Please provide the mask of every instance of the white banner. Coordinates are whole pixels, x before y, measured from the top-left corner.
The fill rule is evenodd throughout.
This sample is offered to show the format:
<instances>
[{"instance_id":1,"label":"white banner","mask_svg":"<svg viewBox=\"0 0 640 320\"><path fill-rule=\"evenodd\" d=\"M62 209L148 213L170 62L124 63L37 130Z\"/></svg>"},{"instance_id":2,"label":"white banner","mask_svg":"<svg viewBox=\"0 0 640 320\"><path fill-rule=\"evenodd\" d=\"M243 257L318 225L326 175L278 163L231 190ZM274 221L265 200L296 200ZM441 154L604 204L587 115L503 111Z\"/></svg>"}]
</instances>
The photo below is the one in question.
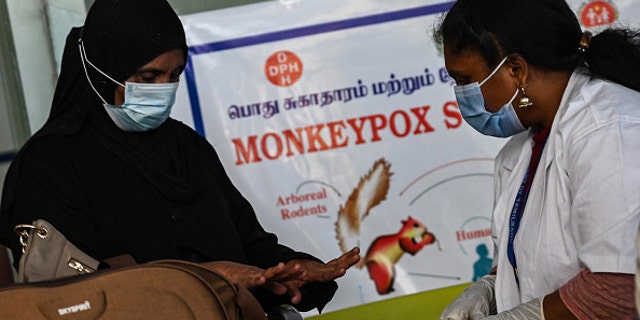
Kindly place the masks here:
<instances>
[{"instance_id":1,"label":"white banner","mask_svg":"<svg viewBox=\"0 0 640 320\"><path fill-rule=\"evenodd\" d=\"M300 1L273 1L191 15L182 17L190 48L190 56L173 116L192 126L214 145L234 183L253 205L263 226L278 235L282 243L327 261L358 244L370 264L349 270L346 276L338 280L340 288L326 310L330 311L403 295L470 282L490 269L492 253L490 234L493 158L505 140L481 136L462 120L453 96L452 81L446 73L440 48L431 38L431 30L453 2L408 0L398 1L376 0L304 0ZM622 11L603 15L602 6L575 4L596 27Z\"/></svg>"}]
</instances>

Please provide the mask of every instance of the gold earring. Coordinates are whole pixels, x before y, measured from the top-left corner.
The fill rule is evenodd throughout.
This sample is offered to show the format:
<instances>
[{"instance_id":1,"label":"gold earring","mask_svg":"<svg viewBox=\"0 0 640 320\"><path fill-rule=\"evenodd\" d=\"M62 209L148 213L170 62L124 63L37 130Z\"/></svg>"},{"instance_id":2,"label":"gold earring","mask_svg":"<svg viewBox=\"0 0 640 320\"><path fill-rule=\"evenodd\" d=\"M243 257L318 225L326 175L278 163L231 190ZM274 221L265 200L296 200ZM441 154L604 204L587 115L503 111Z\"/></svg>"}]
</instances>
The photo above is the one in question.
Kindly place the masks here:
<instances>
[{"instance_id":1,"label":"gold earring","mask_svg":"<svg viewBox=\"0 0 640 320\"><path fill-rule=\"evenodd\" d=\"M533 103L530 98L526 95L526 92L523 86L521 85L520 84L519 89L522 93L522 97L519 99L518 106L520 108L527 108L533 105Z\"/></svg>"}]
</instances>

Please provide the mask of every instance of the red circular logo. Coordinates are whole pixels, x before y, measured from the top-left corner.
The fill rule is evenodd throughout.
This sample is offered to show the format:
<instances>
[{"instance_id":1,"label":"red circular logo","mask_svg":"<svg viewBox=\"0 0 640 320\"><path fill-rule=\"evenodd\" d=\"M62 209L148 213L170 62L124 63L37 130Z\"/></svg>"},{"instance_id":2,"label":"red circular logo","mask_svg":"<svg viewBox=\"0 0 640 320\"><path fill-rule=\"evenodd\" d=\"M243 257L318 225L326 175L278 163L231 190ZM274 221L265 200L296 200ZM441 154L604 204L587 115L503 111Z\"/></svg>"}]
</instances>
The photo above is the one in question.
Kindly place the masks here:
<instances>
[{"instance_id":1,"label":"red circular logo","mask_svg":"<svg viewBox=\"0 0 640 320\"><path fill-rule=\"evenodd\" d=\"M265 64L265 74L268 80L275 85L284 87L292 85L300 79L303 71L303 65L301 60L295 53L288 51L278 51L269 56Z\"/></svg>"},{"instance_id":2,"label":"red circular logo","mask_svg":"<svg viewBox=\"0 0 640 320\"><path fill-rule=\"evenodd\" d=\"M608 2L604 1L596 0L585 5L582 10L581 15L581 20L583 25L588 28L593 27L610 24L614 22L617 14L615 9L613 5Z\"/></svg>"}]
</instances>

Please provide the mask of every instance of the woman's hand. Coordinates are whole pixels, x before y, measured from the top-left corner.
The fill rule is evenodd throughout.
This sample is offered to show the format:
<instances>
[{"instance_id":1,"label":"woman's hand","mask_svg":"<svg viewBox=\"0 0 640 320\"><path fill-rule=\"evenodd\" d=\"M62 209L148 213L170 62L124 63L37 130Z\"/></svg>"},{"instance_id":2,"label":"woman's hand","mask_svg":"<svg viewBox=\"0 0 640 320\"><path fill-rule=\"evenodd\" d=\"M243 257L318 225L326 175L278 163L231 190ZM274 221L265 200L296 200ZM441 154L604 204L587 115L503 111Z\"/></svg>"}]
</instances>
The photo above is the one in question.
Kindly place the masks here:
<instances>
[{"instance_id":1,"label":"woman's hand","mask_svg":"<svg viewBox=\"0 0 640 320\"><path fill-rule=\"evenodd\" d=\"M288 261L285 266L294 270L299 270L301 276L297 279L291 279L278 283L286 286L286 291L291 298L291 303L295 304L299 303L302 297L299 288L306 283L315 282L328 282L343 276L349 268L356 264L360 259L359 253L360 249L356 247L327 263L321 263L313 260L297 259Z\"/></svg>"},{"instance_id":2,"label":"woman's hand","mask_svg":"<svg viewBox=\"0 0 640 320\"><path fill-rule=\"evenodd\" d=\"M301 280L303 273L299 266L286 266L283 262L265 270L254 266L238 263L226 261L214 261L202 263L204 267L218 272L222 274L232 282L241 285L250 289L253 288L263 286L277 294L283 294L287 292L287 288L283 284L283 282Z\"/></svg>"},{"instance_id":3,"label":"woman's hand","mask_svg":"<svg viewBox=\"0 0 640 320\"><path fill-rule=\"evenodd\" d=\"M263 287L278 295L288 294L291 299L291 303L295 304L299 303L302 297L299 287L310 282L326 282L331 281L344 275L348 269L357 263L360 259L359 253L360 249L356 247L348 252L343 254L339 257L330 261L326 264L311 260L298 259L289 261L264 270L257 267L233 262L223 261L219 261L202 263L202 265L210 269L221 273L233 282L249 288Z\"/></svg>"},{"instance_id":4,"label":"woman's hand","mask_svg":"<svg viewBox=\"0 0 640 320\"><path fill-rule=\"evenodd\" d=\"M331 281L343 276L349 268L359 262L360 258L359 254L360 250L357 246L352 249L341 256L326 263L321 263L316 261L299 259L287 262L287 266L299 265L304 272L304 276L302 280L302 284L312 282L326 282Z\"/></svg>"}]
</instances>

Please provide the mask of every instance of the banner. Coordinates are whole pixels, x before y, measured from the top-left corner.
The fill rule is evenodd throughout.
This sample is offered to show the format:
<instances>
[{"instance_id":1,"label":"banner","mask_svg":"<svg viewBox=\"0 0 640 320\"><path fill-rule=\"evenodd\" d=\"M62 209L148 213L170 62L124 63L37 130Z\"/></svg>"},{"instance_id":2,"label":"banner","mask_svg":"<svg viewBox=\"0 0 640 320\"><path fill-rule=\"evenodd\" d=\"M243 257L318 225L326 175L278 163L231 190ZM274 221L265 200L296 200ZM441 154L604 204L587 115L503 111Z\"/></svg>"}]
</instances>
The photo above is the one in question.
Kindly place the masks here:
<instances>
[{"instance_id":1,"label":"banner","mask_svg":"<svg viewBox=\"0 0 640 320\"><path fill-rule=\"evenodd\" d=\"M190 125L207 138L216 149L232 180L253 206L264 228L278 235L282 243L327 261L358 245L369 264L356 266L338 281L340 287L327 312L413 293L471 282L491 269L493 247L490 236L493 159L506 140L482 136L461 119L453 93L453 82L446 72L440 46L432 38L432 30L454 2L409 0L397 1L375 0L304 0L300 1L273 1L183 16L190 53L173 116ZM598 1L575 5L577 11L582 6L583 20L595 29L622 12L615 8L605 15L603 9L614 8L611 2Z\"/></svg>"}]
</instances>

